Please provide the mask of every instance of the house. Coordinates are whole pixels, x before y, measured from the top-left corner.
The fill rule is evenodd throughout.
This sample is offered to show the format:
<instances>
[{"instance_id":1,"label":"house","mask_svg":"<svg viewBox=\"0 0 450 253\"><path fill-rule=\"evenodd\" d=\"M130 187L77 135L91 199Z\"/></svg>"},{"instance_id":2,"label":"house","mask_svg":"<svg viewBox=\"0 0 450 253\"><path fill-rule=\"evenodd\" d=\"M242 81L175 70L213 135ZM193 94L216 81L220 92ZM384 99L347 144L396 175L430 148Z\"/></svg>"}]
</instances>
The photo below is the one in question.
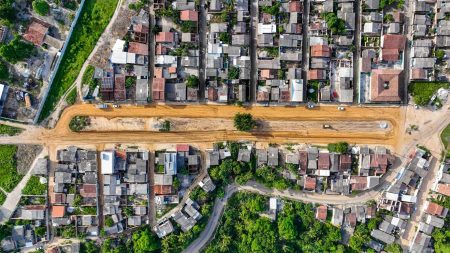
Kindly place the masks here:
<instances>
[{"instance_id":1,"label":"house","mask_svg":"<svg viewBox=\"0 0 450 253\"><path fill-rule=\"evenodd\" d=\"M343 222L344 214L342 209L334 208L333 209L332 218L331 223L336 226L341 226Z\"/></svg>"},{"instance_id":2,"label":"house","mask_svg":"<svg viewBox=\"0 0 450 253\"><path fill-rule=\"evenodd\" d=\"M314 192L316 188L316 178L314 177L304 176L304 185L303 189L307 191L310 191Z\"/></svg>"},{"instance_id":3,"label":"house","mask_svg":"<svg viewBox=\"0 0 450 253\"><path fill-rule=\"evenodd\" d=\"M364 3L365 8L363 9L368 10L378 10L379 8L379 6L380 0L365 0Z\"/></svg>"},{"instance_id":4,"label":"house","mask_svg":"<svg viewBox=\"0 0 450 253\"><path fill-rule=\"evenodd\" d=\"M380 241L385 243L386 244L391 244L395 242L395 237L392 235L386 233L380 230L376 229L376 230L371 231L371 236L376 239Z\"/></svg>"},{"instance_id":5,"label":"house","mask_svg":"<svg viewBox=\"0 0 450 253\"><path fill-rule=\"evenodd\" d=\"M356 227L357 219L356 213L352 212L351 213L347 213L345 216L345 225L353 228Z\"/></svg>"},{"instance_id":6,"label":"house","mask_svg":"<svg viewBox=\"0 0 450 253\"><path fill-rule=\"evenodd\" d=\"M331 51L328 45L314 45L310 47L311 49L311 57L322 57L329 58L331 54Z\"/></svg>"},{"instance_id":7,"label":"house","mask_svg":"<svg viewBox=\"0 0 450 253\"><path fill-rule=\"evenodd\" d=\"M237 160L241 162L250 162L251 154L251 150L247 149L239 149L238 155L238 159Z\"/></svg>"},{"instance_id":8,"label":"house","mask_svg":"<svg viewBox=\"0 0 450 253\"><path fill-rule=\"evenodd\" d=\"M426 223L433 226L434 227L442 228L445 224L445 220L438 217L428 214L426 216Z\"/></svg>"},{"instance_id":9,"label":"house","mask_svg":"<svg viewBox=\"0 0 450 253\"><path fill-rule=\"evenodd\" d=\"M400 58L400 53L404 51L405 50L406 42L406 38L404 35L386 34L388 35L383 35L382 40L382 48L381 57L383 61L391 62L395 62L399 60Z\"/></svg>"},{"instance_id":10,"label":"house","mask_svg":"<svg viewBox=\"0 0 450 253\"><path fill-rule=\"evenodd\" d=\"M115 172L115 152L113 151L103 151L100 153L101 163L101 172L103 175L108 174L114 174Z\"/></svg>"},{"instance_id":11,"label":"house","mask_svg":"<svg viewBox=\"0 0 450 253\"><path fill-rule=\"evenodd\" d=\"M318 162L318 169L321 170L329 170L330 168L330 154L328 153L319 153Z\"/></svg>"},{"instance_id":12,"label":"house","mask_svg":"<svg viewBox=\"0 0 450 253\"><path fill-rule=\"evenodd\" d=\"M445 184L439 183L436 190L437 192L446 196L450 196L450 184Z\"/></svg>"},{"instance_id":13,"label":"house","mask_svg":"<svg viewBox=\"0 0 450 253\"><path fill-rule=\"evenodd\" d=\"M215 166L219 165L219 163L220 155L218 151L214 151L212 150L210 151L206 151L206 168L210 168L211 166Z\"/></svg>"},{"instance_id":14,"label":"house","mask_svg":"<svg viewBox=\"0 0 450 253\"><path fill-rule=\"evenodd\" d=\"M208 174L203 180L199 182L199 186L204 190L207 192L211 192L214 191L215 187L215 186L212 180Z\"/></svg>"},{"instance_id":15,"label":"house","mask_svg":"<svg viewBox=\"0 0 450 253\"><path fill-rule=\"evenodd\" d=\"M257 165L260 166L268 163L268 157L267 150L263 149L257 149L256 151Z\"/></svg>"},{"instance_id":16,"label":"house","mask_svg":"<svg viewBox=\"0 0 450 253\"><path fill-rule=\"evenodd\" d=\"M326 221L327 215L327 207L324 205L322 205L316 208L316 213L315 215L316 219L323 221Z\"/></svg>"},{"instance_id":17,"label":"house","mask_svg":"<svg viewBox=\"0 0 450 253\"><path fill-rule=\"evenodd\" d=\"M183 21L189 21L198 22L198 12L194 10L184 10L180 11L180 20Z\"/></svg>"},{"instance_id":18,"label":"house","mask_svg":"<svg viewBox=\"0 0 450 253\"><path fill-rule=\"evenodd\" d=\"M279 158L278 148L273 147L269 147L268 150L268 166L269 166L273 167L278 166Z\"/></svg>"},{"instance_id":19,"label":"house","mask_svg":"<svg viewBox=\"0 0 450 253\"><path fill-rule=\"evenodd\" d=\"M51 211L53 219L54 218L61 218L65 216L65 206L61 206L53 205Z\"/></svg>"},{"instance_id":20,"label":"house","mask_svg":"<svg viewBox=\"0 0 450 253\"><path fill-rule=\"evenodd\" d=\"M162 238L169 234L173 232L174 230L172 223L171 224L170 220L164 220L164 221L154 227L153 229L160 239L161 238Z\"/></svg>"},{"instance_id":21,"label":"house","mask_svg":"<svg viewBox=\"0 0 450 253\"><path fill-rule=\"evenodd\" d=\"M441 217L444 218L447 216L448 210L449 209L445 208L442 206L433 202L427 202L425 205L425 212L428 214Z\"/></svg>"},{"instance_id":22,"label":"house","mask_svg":"<svg viewBox=\"0 0 450 253\"><path fill-rule=\"evenodd\" d=\"M172 32L160 32L156 35L155 39L156 43L173 43L174 41L174 33Z\"/></svg>"},{"instance_id":23,"label":"house","mask_svg":"<svg viewBox=\"0 0 450 253\"><path fill-rule=\"evenodd\" d=\"M370 102L402 102L403 82L403 71L398 69L373 69L372 72L370 88Z\"/></svg>"},{"instance_id":24,"label":"house","mask_svg":"<svg viewBox=\"0 0 450 253\"><path fill-rule=\"evenodd\" d=\"M352 191L361 191L367 189L367 177L365 176L351 176L350 178L350 182Z\"/></svg>"},{"instance_id":25,"label":"house","mask_svg":"<svg viewBox=\"0 0 450 253\"><path fill-rule=\"evenodd\" d=\"M44 39L48 33L49 27L49 25L41 21L35 20L34 19L23 36L24 39L32 43L37 46L41 46L44 42Z\"/></svg>"},{"instance_id":26,"label":"house","mask_svg":"<svg viewBox=\"0 0 450 253\"><path fill-rule=\"evenodd\" d=\"M420 232L416 233L414 238L413 243L410 244L410 252L417 253L422 252L426 252L425 249L428 248L429 245L431 240L431 236L425 234Z\"/></svg>"}]
</instances>

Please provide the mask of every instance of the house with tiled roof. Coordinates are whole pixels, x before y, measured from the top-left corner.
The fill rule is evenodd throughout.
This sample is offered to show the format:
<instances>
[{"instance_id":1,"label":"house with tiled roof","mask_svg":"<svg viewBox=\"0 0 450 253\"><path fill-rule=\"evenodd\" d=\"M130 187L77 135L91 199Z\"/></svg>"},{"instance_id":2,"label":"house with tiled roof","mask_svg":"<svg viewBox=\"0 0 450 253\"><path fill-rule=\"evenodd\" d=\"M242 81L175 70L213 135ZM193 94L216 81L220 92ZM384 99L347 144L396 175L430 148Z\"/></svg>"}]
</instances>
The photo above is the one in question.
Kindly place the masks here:
<instances>
[{"instance_id":1,"label":"house with tiled roof","mask_svg":"<svg viewBox=\"0 0 450 253\"><path fill-rule=\"evenodd\" d=\"M406 43L406 39L405 35L404 35L387 34L382 37L382 41L381 45L382 49L381 54L381 59L384 61L391 62L395 62L399 60L400 59L400 55L405 49Z\"/></svg>"},{"instance_id":2,"label":"house with tiled roof","mask_svg":"<svg viewBox=\"0 0 450 253\"><path fill-rule=\"evenodd\" d=\"M403 85L403 70L397 69L374 69L372 72L370 87L370 102L395 102L397 103L402 101Z\"/></svg>"}]
</instances>

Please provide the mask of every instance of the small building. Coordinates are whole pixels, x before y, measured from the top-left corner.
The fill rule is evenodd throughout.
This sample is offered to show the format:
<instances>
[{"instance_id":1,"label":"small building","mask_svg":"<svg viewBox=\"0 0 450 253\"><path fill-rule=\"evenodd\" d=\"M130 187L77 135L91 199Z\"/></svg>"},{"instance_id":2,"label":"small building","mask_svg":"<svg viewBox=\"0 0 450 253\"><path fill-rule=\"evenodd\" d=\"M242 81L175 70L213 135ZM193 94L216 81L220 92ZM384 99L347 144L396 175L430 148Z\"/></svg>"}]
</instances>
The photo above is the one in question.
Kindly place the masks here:
<instances>
[{"instance_id":1,"label":"small building","mask_svg":"<svg viewBox=\"0 0 450 253\"><path fill-rule=\"evenodd\" d=\"M204 190L207 192L211 192L214 191L215 187L216 187L209 175L207 175L203 180L199 182L199 186Z\"/></svg>"},{"instance_id":2,"label":"small building","mask_svg":"<svg viewBox=\"0 0 450 253\"><path fill-rule=\"evenodd\" d=\"M316 219L323 221L326 221L327 215L327 207L324 205L322 205L316 208L316 213L315 215Z\"/></svg>"}]
</instances>

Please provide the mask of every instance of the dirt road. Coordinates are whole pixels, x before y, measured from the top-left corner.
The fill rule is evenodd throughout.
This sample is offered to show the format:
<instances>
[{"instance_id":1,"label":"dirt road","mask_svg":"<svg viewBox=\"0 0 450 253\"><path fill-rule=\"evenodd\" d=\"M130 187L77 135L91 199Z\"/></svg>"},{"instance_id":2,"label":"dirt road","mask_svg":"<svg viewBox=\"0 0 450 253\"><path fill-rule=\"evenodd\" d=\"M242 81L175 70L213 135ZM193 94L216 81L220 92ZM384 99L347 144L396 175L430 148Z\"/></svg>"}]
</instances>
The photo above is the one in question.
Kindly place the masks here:
<instances>
[{"instance_id":1,"label":"dirt road","mask_svg":"<svg viewBox=\"0 0 450 253\"><path fill-rule=\"evenodd\" d=\"M291 142L314 143L327 143L335 141L347 141L351 143L366 144L381 144L394 147L398 144L399 132L399 126L404 126L402 108L394 107L349 107L344 111L338 111L335 106L322 106L313 110L309 110L303 107L254 107L244 108L233 106L201 105L180 106L158 105L142 107L130 106L125 106L121 108L110 108L103 111L90 104L72 106L66 109L54 129L36 129L24 133L18 137L4 138L0 139L0 143L37 143L62 145L67 144L75 145L79 144L134 143L198 143L215 142L225 140L244 140L264 142L275 142L284 143ZM342 129L338 131L331 129L324 129L320 127L310 128L306 127L299 131L255 131L246 133L233 130L195 131L159 132L137 131L96 131L77 133L71 132L68 126L71 119L78 115L86 115L111 119L119 117L147 118L152 117L195 118L204 120L204 124L208 124L208 119L232 119L237 112L247 112L252 114L255 119L262 121L279 121L278 125L285 121L296 121L320 122L319 126L323 124L341 124ZM384 121L388 123L389 129L381 129L377 131L346 131L345 126L342 126L341 121L347 122L376 122ZM348 123L348 129L352 128L352 123Z\"/></svg>"}]
</instances>

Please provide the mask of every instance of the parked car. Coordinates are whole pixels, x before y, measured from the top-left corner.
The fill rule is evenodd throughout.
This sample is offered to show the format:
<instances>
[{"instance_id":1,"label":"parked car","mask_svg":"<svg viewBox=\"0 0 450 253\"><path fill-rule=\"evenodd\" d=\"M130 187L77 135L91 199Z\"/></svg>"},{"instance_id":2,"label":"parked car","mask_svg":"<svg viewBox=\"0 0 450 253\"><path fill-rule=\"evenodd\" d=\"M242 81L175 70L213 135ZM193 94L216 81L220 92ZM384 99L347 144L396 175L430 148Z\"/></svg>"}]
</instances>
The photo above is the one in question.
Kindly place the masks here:
<instances>
[{"instance_id":1,"label":"parked car","mask_svg":"<svg viewBox=\"0 0 450 253\"><path fill-rule=\"evenodd\" d=\"M114 103L113 108L120 108L120 105L116 104L115 105Z\"/></svg>"},{"instance_id":2,"label":"parked car","mask_svg":"<svg viewBox=\"0 0 450 253\"><path fill-rule=\"evenodd\" d=\"M345 107L341 106L339 106L337 107L339 111L345 111Z\"/></svg>"},{"instance_id":3,"label":"parked car","mask_svg":"<svg viewBox=\"0 0 450 253\"><path fill-rule=\"evenodd\" d=\"M323 124L323 129L331 129L332 128L331 125L327 124Z\"/></svg>"},{"instance_id":4,"label":"parked car","mask_svg":"<svg viewBox=\"0 0 450 253\"><path fill-rule=\"evenodd\" d=\"M97 107L99 109L104 109L108 108L108 105L106 104L98 104Z\"/></svg>"}]
</instances>

